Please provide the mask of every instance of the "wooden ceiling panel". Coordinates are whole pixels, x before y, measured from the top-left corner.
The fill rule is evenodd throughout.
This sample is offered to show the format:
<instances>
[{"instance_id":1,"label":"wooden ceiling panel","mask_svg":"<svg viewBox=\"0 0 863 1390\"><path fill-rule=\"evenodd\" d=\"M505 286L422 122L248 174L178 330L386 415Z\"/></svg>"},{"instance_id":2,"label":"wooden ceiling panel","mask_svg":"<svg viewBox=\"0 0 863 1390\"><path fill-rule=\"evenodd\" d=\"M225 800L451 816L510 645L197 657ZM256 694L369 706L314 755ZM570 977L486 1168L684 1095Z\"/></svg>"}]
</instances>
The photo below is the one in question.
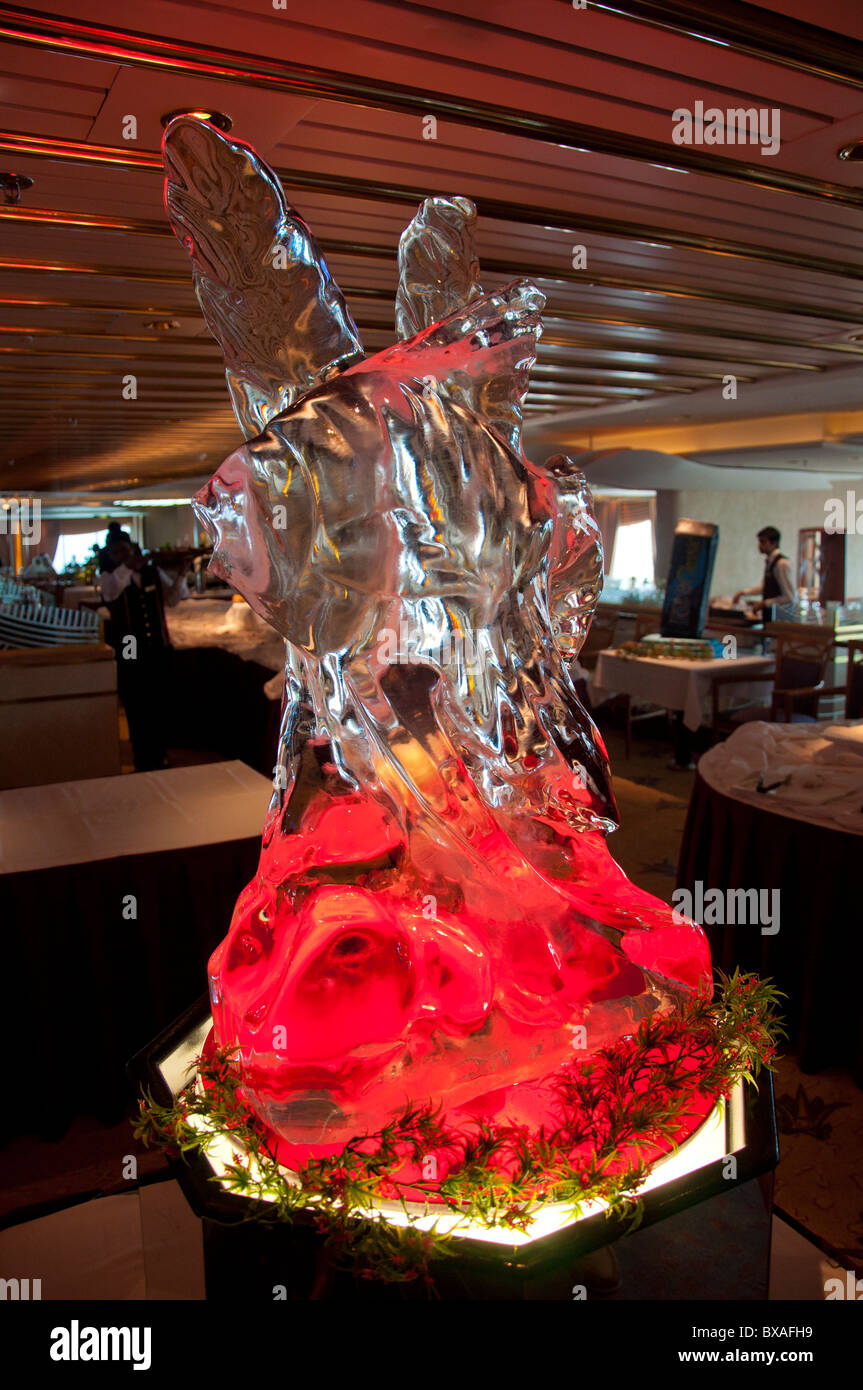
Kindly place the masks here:
<instances>
[{"instance_id":1,"label":"wooden ceiling panel","mask_svg":"<svg viewBox=\"0 0 863 1390\"><path fill-rule=\"evenodd\" d=\"M520 33L527 44L538 39L565 46L567 60L574 65L587 53L615 64L634 78L644 70L649 75L671 73L698 86L697 98L708 81L732 95L757 92L773 104L791 104L839 115L846 114L854 94L816 74L787 69L765 59L734 50L720 54L713 47L706 59L703 40L633 21L618 12L622 7L593 2L585 11L574 10L570 0L539 0L527 7L519 0L496 0L494 22ZM818 20L837 33L852 33L847 26L851 7L847 0L833 0L822 22L823 7L819 4ZM463 21L473 20L475 34L489 22L487 0L461 0L459 11ZM781 0L769 7L790 15L795 5L798 18L813 23L812 5L806 0ZM698 31L708 33L711 14L719 14L720 8L700 4ZM443 17L449 9L450 0L423 0L423 10L434 9Z\"/></svg>"},{"instance_id":2,"label":"wooden ceiling panel","mask_svg":"<svg viewBox=\"0 0 863 1390\"><path fill-rule=\"evenodd\" d=\"M207 103L232 115L236 135L251 142L281 171L289 194L320 240L371 352L392 341L397 239L421 197L434 193L466 193L479 203L478 245L487 289L523 274L535 276L547 297L546 324L528 403L528 414L565 440L626 403L628 419L707 409L728 372L754 400L857 405L861 395L857 359L863 352L863 166L838 162L837 144L863 135L863 36L828 3L818 9L822 32L793 0L774 6L803 27L765 20L765 9L728 0L721 8L627 0L575 12L568 0L484 1L327 0L315 10L277 12L250 0L223 5L152 0L131 18L103 0L64 0L29 12L0 4L0 129L0 166L35 178L17 208L0 208L0 397L0 487L134 487L147 480L198 476L238 443L220 361L194 298L188 262L166 225L157 152L163 111ZM783 146L774 158L741 146L681 148L671 141L673 109L699 101L717 106L779 106ZM118 383L128 371L139 377L139 400L122 402ZM422 115L437 115L437 140L422 140ZM122 118L136 115L137 140L123 141ZM587 266L573 270L572 247L587 247Z\"/></svg>"}]
</instances>

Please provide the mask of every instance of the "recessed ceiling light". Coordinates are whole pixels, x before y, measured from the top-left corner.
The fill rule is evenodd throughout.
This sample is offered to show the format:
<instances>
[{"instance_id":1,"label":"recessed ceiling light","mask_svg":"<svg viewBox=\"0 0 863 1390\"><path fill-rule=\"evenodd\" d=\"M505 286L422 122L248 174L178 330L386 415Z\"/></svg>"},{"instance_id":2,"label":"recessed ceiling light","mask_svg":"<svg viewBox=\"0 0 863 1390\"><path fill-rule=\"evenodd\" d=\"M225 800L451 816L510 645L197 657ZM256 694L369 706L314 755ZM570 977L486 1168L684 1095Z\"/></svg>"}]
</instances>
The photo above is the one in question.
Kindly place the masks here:
<instances>
[{"instance_id":1,"label":"recessed ceiling light","mask_svg":"<svg viewBox=\"0 0 863 1390\"><path fill-rule=\"evenodd\" d=\"M857 139L841 147L837 151L837 156L840 160L856 162L863 161L863 139Z\"/></svg>"},{"instance_id":2,"label":"recessed ceiling light","mask_svg":"<svg viewBox=\"0 0 863 1390\"><path fill-rule=\"evenodd\" d=\"M162 115L160 119L162 127L166 128L171 121L180 116L186 116L209 122L221 131L226 132L230 131L233 124L232 119L225 113L213 110L193 108L178 108Z\"/></svg>"},{"instance_id":3,"label":"recessed ceiling light","mask_svg":"<svg viewBox=\"0 0 863 1390\"><path fill-rule=\"evenodd\" d=\"M181 325L179 320L173 319L157 319L145 323L144 327L151 330L158 331L166 331L179 329Z\"/></svg>"}]
</instances>

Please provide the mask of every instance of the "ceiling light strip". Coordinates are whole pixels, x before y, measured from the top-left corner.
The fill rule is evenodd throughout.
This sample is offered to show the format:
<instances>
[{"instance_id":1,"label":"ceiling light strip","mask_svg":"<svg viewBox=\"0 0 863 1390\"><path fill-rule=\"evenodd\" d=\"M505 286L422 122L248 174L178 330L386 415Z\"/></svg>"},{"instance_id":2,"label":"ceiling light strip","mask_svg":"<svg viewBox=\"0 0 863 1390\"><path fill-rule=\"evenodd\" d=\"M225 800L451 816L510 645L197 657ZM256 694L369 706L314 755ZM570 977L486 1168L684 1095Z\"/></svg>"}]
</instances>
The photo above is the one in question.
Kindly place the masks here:
<instances>
[{"instance_id":1,"label":"ceiling light strip","mask_svg":"<svg viewBox=\"0 0 863 1390\"><path fill-rule=\"evenodd\" d=\"M546 283L613 290L641 295L658 296L741 307L748 310L858 325L863 317L863 305L853 306L846 310L823 305L809 305L801 301L779 300L711 288L679 285L664 281L645 282L621 276L546 266L526 266L485 258L483 264L484 272L509 278L521 276ZM131 268L70 263L0 259L0 272L29 273L57 273L103 277L122 281L172 284L188 289L189 275L156 274ZM334 246L345 247L344 255L365 256L364 250L347 243L321 243L324 249L332 252ZM395 266L394 257L383 248L374 248L376 260L389 260Z\"/></svg>"},{"instance_id":2,"label":"ceiling light strip","mask_svg":"<svg viewBox=\"0 0 863 1390\"><path fill-rule=\"evenodd\" d=\"M613 356L615 360L643 357L735 363L740 365L799 370L817 371L822 369L816 364L727 356L723 353L706 353L682 348L676 349L660 346L612 344L604 345L594 340L559 334L549 335L545 328L549 320L544 319L544 330L540 346L539 365L548 364L543 351L551 346L591 353L591 361L597 356ZM153 334L135 334L113 331L109 327L96 331L65 327L0 323L0 337L4 334L41 338L52 337L87 341L140 343L160 347L165 344L195 347L210 346L206 337L199 335L179 335L172 332L157 336ZM391 338L394 330L391 326L362 320L355 316L354 321L361 332L366 334L381 333ZM560 366L579 365L580 359L560 361ZM641 364L634 362L631 366L638 368Z\"/></svg>"},{"instance_id":3,"label":"ceiling light strip","mask_svg":"<svg viewBox=\"0 0 863 1390\"><path fill-rule=\"evenodd\" d=\"M786 266L846 278L863 278L863 265L802 252L759 245L656 225L583 213L564 212L503 200L480 197L474 198L480 218L541 227L574 235L600 235L640 244L659 245L698 253ZM171 238L171 227L161 221L16 206L0 208L0 220L81 230ZM414 205L421 203L427 194L419 187L389 185L352 177L283 170L276 171L289 190L319 190L375 201L388 201ZM111 147L82 145L72 141L50 141L3 130L0 134L0 150L21 157L34 154L68 162L98 162L94 152L104 150L111 156L125 153ZM136 157L125 155L126 165L162 171L159 157L143 155ZM863 207L863 190L858 190L857 206ZM388 247L370 249L391 256Z\"/></svg>"},{"instance_id":4,"label":"ceiling light strip","mask_svg":"<svg viewBox=\"0 0 863 1390\"><path fill-rule=\"evenodd\" d=\"M543 316L544 326L560 323L576 323L583 332L591 327L613 330L611 340L607 345L595 340L570 340L575 344L601 352L643 351L635 344L645 340L641 335L648 333L722 341L739 347L739 334L707 325L689 326L682 322L656 317L645 318L612 316L583 310L576 312L556 308ZM152 317L202 318L197 302L187 306L156 306L139 303L81 299L0 295L0 308L45 308L82 314L91 313L125 314ZM772 346L863 356L863 344L851 342L824 342L810 338L797 338L772 332L746 335L750 340ZM392 316L392 292L356 286L342 286L346 301L363 300L379 302ZM742 358L717 352L713 359L779 368L803 367L807 364L759 358ZM647 349L663 357L678 356L709 359L710 355L687 350L683 347L673 350L663 343L661 348ZM390 321L361 320L355 316L358 327L367 332L392 332ZM617 333L634 335L632 348L626 347L613 336ZM863 325L862 305L857 323ZM121 336L106 331L103 337ZM171 342L187 341L172 336Z\"/></svg>"}]
</instances>

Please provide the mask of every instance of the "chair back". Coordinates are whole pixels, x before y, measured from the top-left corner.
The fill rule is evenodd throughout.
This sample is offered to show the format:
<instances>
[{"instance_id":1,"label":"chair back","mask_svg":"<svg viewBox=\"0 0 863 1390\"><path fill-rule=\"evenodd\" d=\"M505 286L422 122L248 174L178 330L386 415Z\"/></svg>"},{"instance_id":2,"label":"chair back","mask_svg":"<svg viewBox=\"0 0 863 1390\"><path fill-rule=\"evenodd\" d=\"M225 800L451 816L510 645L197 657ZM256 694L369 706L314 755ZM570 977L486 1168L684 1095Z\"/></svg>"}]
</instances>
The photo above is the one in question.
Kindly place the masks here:
<instances>
[{"instance_id":1,"label":"chair back","mask_svg":"<svg viewBox=\"0 0 863 1390\"><path fill-rule=\"evenodd\" d=\"M863 719L863 641L852 641L847 644L847 661L846 698L845 715L846 719Z\"/></svg>"},{"instance_id":2,"label":"chair back","mask_svg":"<svg viewBox=\"0 0 863 1390\"><path fill-rule=\"evenodd\" d=\"M766 625L765 634L776 640L776 652L774 693L803 688L811 690L823 683L835 640L834 629L811 624L777 623ZM817 718L819 700L813 694L794 697L791 708L795 713Z\"/></svg>"},{"instance_id":3,"label":"chair back","mask_svg":"<svg viewBox=\"0 0 863 1390\"><path fill-rule=\"evenodd\" d=\"M642 640L645 636L654 634L659 632L659 622L655 614L647 616L636 615L635 624L635 633L634 640L637 642Z\"/></svg>"},{"instance_id":4,"label":"chair back","mask_svg":"<svg viewBox=\"0 0 863 1390\"><path fill-rule=\"evenodd\" d=\"M600 653L613 645L613 641L617 614L613 609L609 614L595 612L584 643L578 658L579 662L584 669L592 671L596 665Z\"/></svg>"}]
</instances>

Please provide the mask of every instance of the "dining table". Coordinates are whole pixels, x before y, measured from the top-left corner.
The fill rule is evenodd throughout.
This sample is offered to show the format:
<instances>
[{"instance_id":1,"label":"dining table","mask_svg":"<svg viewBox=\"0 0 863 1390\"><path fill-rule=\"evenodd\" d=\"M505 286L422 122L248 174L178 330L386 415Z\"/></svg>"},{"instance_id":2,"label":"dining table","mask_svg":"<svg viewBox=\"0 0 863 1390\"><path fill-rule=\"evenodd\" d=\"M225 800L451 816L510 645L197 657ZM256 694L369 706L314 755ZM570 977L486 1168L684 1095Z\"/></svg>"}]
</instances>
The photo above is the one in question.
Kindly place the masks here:
<instances>
[{"instance_id":1,"label":"dining table","mask_svg":"<svg viewBox=\"0 0 863 1390\"><path fill-rule=\"evenodd\" d=\"M124 1067L130 1058L206 990L207 957L227 932L236 898L255 873L264 819L273 790L272 782L237 760L149 772L17 788L0 792L0 900L3 904L4 967L0 981L7 1063L0 1141L28 1131L47 1139L59 1137L78 1114L110 1121L121 1117L129 1099Z\"/></svg>"},{"instance_id":2,"label":"dining table","mask_svg":"<svg viewBox=\"0 0 863 1390\"><path fill-rule=\"evenodd\" d=\"M790 724L756 721L743 725L699 759L684 830L677 872L677 889L685 889L693 903L704 903L711 888L720 890L720 902L736 889L771 894L771 925L727 920L704 922L716 966L727 973L738 967L772 978L784 995L781 1006L790 1040L803 1072L816 1072L831 1066L846 1066L863 1087L863 934L860 930L858 871L863 852L863 720Z\"/></svg>"},{"instance_id":3,"label":"dining table","mask_svg":"<svg viewBox=\"0 0 863 1390\"><path fill-rule=\"evenodd\" d=\"M725 710L768 700L774 669L774 658L758 654L724 655L722 642L714 642L714 656L707 659L682 656L651 656L631 653L624 648L612 648L600 651L589 689L591 702L594 708L618 694L624 694L641 704L671 711L674 715L675 760L678 765L689 766L691 757L691 735L711 723L713 682L718 675L750 673L753 680L736 683L722 699L721 708ZM686 649L684 643L675 643L675 647ZM649 639L641 646L649 648Z\"/></svg>"},{"instance_id":4,"label":"dining table","mask_svg":"<svg viewBox=\"0 0 863 1390\"><path fill-rule=\"evenodd\" d=\"M267 668L273 673L280 672L285 665L285 642L272 627L256 614L243 599L219 599L191 596L172 607L166 608L165 615L171 644L177 650L216 648Z\"/></svg>"},{"instance_id":5,"label":"dining table","mask_svg":"<svg viewBox=\"0 0 863 1390\"><path fill-rule=\"evenodd\" d=\"M169 747L206 751L226 759L239 759L265 775L272 776L276 758L284 687L285 641L244 602L203 597L186 599L165 613L172 650L167 668L169 688L166 692L166 741Z\"/></svg>"}]
</instances>

